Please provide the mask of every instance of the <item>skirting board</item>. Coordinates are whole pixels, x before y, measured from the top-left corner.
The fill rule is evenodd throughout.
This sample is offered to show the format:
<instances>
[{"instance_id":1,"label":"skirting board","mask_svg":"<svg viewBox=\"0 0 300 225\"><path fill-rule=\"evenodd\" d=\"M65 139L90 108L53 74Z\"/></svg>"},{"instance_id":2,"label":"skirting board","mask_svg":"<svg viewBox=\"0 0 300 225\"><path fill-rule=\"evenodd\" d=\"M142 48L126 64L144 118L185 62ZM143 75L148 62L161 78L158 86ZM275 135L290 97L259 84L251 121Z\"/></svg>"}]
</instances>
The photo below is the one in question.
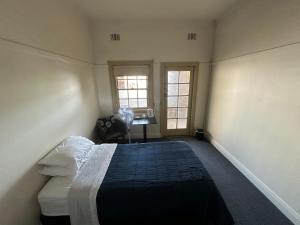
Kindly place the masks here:
<instances>
[{"instance_id":1,"label":"skirting board","mask_svg":"<svg viewBox=\"0 0 300 225\"><path fill-rule=\"evenodd\" d=\"M278 209L296 225L300 225L300 215L290 206L274 192L264 183L257 177L244 165L228 151L211 136L207 134L207 138L214 147L219 151L245 176L275 205Z\"/></svg>"}]
</instances>

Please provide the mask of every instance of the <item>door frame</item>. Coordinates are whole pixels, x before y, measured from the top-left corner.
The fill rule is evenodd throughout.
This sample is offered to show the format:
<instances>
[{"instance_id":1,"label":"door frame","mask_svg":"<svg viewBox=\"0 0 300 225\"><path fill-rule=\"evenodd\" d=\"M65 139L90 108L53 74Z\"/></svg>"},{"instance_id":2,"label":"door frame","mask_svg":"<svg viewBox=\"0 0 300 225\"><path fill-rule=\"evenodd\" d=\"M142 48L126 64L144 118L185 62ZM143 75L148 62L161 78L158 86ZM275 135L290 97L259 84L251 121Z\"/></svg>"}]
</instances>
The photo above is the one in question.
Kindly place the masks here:
<instances>
[{"instance_id":1,"label":"door frame","mask_svg":"<svg viewBox=\"0 0 300 225\"><path fill-rule=\"evenodd\" d=\"M167 111L166 109L165 86L166 84L165 79L166 69L169 67L192 67L193 69L193 80L191 80L192 84L191 97L190 121L188 121L189 125L189 129L187 133L181 134L184 135L190 135L190 136L194 135L195 129L194 121L195 121L196 98L197 92L198 77L199 69L199 62L162 62L160 65L160 70L161 68L160 75L161 79L160 102L160 127L161 135L164 136L168 136L165 129L167 121L166 120L166 115Z\"/></svg>"}]
</instances>

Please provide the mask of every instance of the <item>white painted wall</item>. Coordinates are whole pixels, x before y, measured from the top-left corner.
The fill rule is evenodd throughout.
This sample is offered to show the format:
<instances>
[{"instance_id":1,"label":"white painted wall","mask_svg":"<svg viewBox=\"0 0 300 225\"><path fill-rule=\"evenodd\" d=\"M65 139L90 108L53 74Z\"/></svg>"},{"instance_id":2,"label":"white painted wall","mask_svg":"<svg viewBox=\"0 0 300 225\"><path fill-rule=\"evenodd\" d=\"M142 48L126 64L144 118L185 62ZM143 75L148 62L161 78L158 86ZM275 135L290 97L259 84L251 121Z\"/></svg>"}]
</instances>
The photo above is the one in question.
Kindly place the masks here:
<instances>
[{"instance_id":1,"label":"white painted wall","mask_svg":"<svg viewBox=\"0 0 300 225\"><path fill-rule=\"evenodd\" d=\"M90 34L91 28L91 24L88 20L84 18L81 12L76 5L73 0L53 1L26 0L26 4L21 0L1 0L0 15L0 20L1 24L0 35L1 39L6 39L43 49L54 53L63 55L89 62L93 61L93 55L91 50L92 46L92 38Z\"/></svg>"},{"instance_id":2,"label":"white painted wall","mask_svg":"<svg viewBox=\"0 0 300 225\"><path fill-rule=\"evenodd\" d=\"M215 145L291 219L296 224L300 224L300 149L299 145L300 113L300 1L296 0L255 0L251 1L243 1L223 17L218 20L216 35L215 61L213 69L212 89L211 89L207 129L211 136Z\"/></svg>"},{"instance_id":3,"label":"white painted wall","mask_svg":"<svg viewBox=\"0 0 300 225\"><path fill-rule=\"evenodd\" d=\"M288 0L284 1L276 0L254 0L250 1L242 1L229 11L224 17L219 19L217 25L218 23L214 55L215 60L219 60L226 59L263 50L270 49L299 42L300 30L300 19L299 21L300 6L298 0Z\"/></svg>"},{"instance_id":4,"label":"white painted wall","mask_svg":"<svg viewBox=\"0 0 300 225\"><path fill-rule=\"evenodd\" d=\"M93 65L90 63L92 59L91 38L88 23L71 0L30 0L26 1L16 0L2 0L0 4L0 152L0 225L39 225L39 207L37 201L37 194L47 179L37 174L36 162L64 138L70 135L77 135L90 136L99 113Z\"/></svg>"},{"instance_id":5,"label":"white painted wall","mask_svg":"<svg viewBox=\"0 0 300 225\"><path fill-rule=\"evenodd\" d=\"M156 21L150 22L145 21L135 22L131 21L123 22L98 22L94 24L94 41L96 61L96 74L99 93L99 100L102 116L112 114L112 104L110 84L107 62L107 60L154 60L154 99L156 116L159 122L160 106L160 63L165 62L200 61L197 100L195 127L202 127L203 123L206 93L209 64L213 39L213 35L214 27L212 23L203 23L187 21L188 22L167 21L161 22ZM151 125L149 132L149 136L156 137L160 136L160 126L159 125ZM198 41L187 41L187 32L196 32ZM121 36L121 41L110 41L110 33L119 33ZM134 136L142 136L141 129L138 128L132 131Z\"/></svg>"}]
</instances>

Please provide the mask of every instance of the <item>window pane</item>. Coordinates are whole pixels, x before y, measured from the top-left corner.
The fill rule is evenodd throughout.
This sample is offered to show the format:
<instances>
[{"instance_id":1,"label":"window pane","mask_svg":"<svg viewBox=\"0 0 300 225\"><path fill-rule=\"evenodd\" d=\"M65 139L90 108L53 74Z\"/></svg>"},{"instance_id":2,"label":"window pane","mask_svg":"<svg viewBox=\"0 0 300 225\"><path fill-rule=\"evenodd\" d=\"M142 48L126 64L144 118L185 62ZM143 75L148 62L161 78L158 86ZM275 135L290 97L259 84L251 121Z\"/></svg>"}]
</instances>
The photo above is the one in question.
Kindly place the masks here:
<instances>
[{"instance_id":1,"label":"window pane","mask_svg":"<svg viewBox=\"0 0 300 225\"><path fill-rule=\"evenodd\" d=\"M138 80L138 88L141 89L146 89L147 87L147 80Z\"/></svg>"},{"instance_id":2,"label":"window pane","mask_svg":"<svg viewBox=\"0 0 300 225\"><path fill-rule=\"evenodd\" d=\"M178 119L177 126L178 129L183 129L187 128L187 119Z\"/></svg>"},{"instance_id":3,"label":"window pane","mask_svg":"<svg viewBox=\"0 0 300 225\"><path fill-rule=\"evenodd\" d=\"M121 99L119 100L120 104L120 107L128 107L128 99Z\"/></svg>"},{"instance_id":4,"label":"window pane","mask_svg":"<svg viewBox=\"0 0 300 225\"><path fill-rule=\"evenodd\" d=\"M129 98L137 98L137 90L128 90Z\"/></svg>"},{"instance_id":5,"label":"window pane","mask_svg":"<svg viewBox=\"0 0 300 225\"><path fill-rule=\"evenodd\" d=\"M179 71L168 71L168 83L178 83Z\"/></svg>"},{"instance_id":6,"label":"window pane","mask_svg":"<svg viewBox=\"0 0 300 225\"><path fill-rule=\"evenodd\" d=\"M129 107L132 108L137 108L138 104L137 106L137 99L129 99Z\"/></svg>"},{"instance_id":7,"label":"window pane","mask_svg":"<svg viewBox=\"0 0 300 225\"><path fill-rule=\"evenodd\" d=\"M127 80L117 80L117 88L120 89L126 89L127 87Z\"/></svg>"},{"instance_id":8,"label":"window pane","mask_svg":"<svg viewBox=\"0 0 300 225\"><path fill-rule=\"evenodd\" d=\"M117 91L119 92L119 97L120 99L124 98L128 98L128 95L127 90L121 90Z\"/></svg>"},{"instance_id":9,"label":"window pane","mask_svg":"<svg viewBox=\"0 0 300 225\"><path fill-rule=\"evenodd\" d=\"M167 129L176 129L176 127L177 119L168 119L167 122Z\"/></svg>"},{"instance_id":10,"label":"window pane","mask_svg":"<svg viewBox=\"0 0 300 225\"><path fill-rule=\"evenodd\" d=\"M147 106L147 99L138 99L138 107L146 108Z\"/></svg>"},{"instance_id":11,"label":"window pane","mask_svg":"<svg viewBox=\"0 0 300 225\"><path fill-rule=\"evenodd\" d=\"M178 108L178 118L187 118L188 112L188 108Z\"/></svg>"},{"instance_id":12,"label":"window pane","mask_svg":"<svg viewBox=\"0 0 300 225\"><path fill-rule=\"evenodd\" d=\"M179 95L188 95L189 93L189 84L179 84Z\"/></svg>"},{"instance_id":13,"label":"window pane","mask_svg":"<svg viewBox=\"0 0 300 225\"><path fill-rule=\"evenodd\" d=\"M128 88L131 89L136 89L137 87L137 80L128 80Z\"/></svg>"},{"instance_id":14,"label":"window pane","mask_svg":"<svg viewBox=\"0 0 300 225\"><path fill-rule=\"evenodd\" d=\"M178 97L168 97L167 102L167 106L170 107L177 107L177 103Z\"/></svg>"},{"instance_id":15,"label":"window pane","mask_svg":"<svg viewBox=\"0 0 300 225\"><path fill-rule=\"evenodd\" d=\"M142 108L147 108L149 100L148 97L148 80L149 78L148 73L140 71L139 67L130 69L128 72L125 66L125 70L123 72L116 69L115 74L119 74L115 78L116 90L119 102L119 107Z\"/></svg>"},{"instance_id":16,"label":"window pane","mask_svg":"<svg viewBox=\"0 0 300 225\"><path fill-rule=\"evenodd\" d=\"M168 95L171 96L178 95L178 84L168 84Z\"/></svg>"},{"instance_id":17,"label":"window pane","mask_svg":"<svg viewBox=\"0 0 300 225\"><path fill-rule=\"evenodd\" d=\"M179 96L178 99L178 107L188 107L188 96Z\"/></svg>"},{"instance_id":18,"label":"window pane","mask_svg":"<svg viewBox=\"0 0 300 225\"><path fill-rule=\"evenodd\" d=\"M179 82L180 83L189 83L190 81L190 71L180 71Z\"/></svg>"},{"instance_id":19,"label":"window pane","mask_svg":"<svg viewBox=\"0 0 300 225\"><path fill-rule=\"evenodd\" d=\"M147 90L138 90L138 98L147 98Z\"/></svg>"},{"instance_id":20,"label":"window pane","mask_svg":"<svg viewBox=\"0 0 300 225\"><path fill-rule=\"evenodd\" d=\"M177 108L168 108L167 111L167 118L177 118Z\"/></svg>"}]
</instances>

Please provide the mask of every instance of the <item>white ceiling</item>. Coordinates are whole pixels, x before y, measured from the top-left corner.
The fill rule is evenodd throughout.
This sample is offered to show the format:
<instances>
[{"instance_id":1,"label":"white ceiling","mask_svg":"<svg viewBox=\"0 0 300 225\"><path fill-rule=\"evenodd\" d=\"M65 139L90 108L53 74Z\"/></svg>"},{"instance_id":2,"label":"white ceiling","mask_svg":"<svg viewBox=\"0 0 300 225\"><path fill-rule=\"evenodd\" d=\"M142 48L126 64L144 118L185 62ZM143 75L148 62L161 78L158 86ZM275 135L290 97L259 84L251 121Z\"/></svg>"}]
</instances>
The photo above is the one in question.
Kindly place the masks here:
<instances>
[{"instance_id":1,"label":"white ceiling","mask_svg":"<svg viewBox=\"0 0 300 225\"><path fill-rule=\"evenodd\" d=\"M139 19L162 20L160 19L170 20L174 19L179 20L213 20L220 16L223 12L238 0L76 0L85 13L92 19L113 20L133 20Z\"/></svg>"}]
</instances>

